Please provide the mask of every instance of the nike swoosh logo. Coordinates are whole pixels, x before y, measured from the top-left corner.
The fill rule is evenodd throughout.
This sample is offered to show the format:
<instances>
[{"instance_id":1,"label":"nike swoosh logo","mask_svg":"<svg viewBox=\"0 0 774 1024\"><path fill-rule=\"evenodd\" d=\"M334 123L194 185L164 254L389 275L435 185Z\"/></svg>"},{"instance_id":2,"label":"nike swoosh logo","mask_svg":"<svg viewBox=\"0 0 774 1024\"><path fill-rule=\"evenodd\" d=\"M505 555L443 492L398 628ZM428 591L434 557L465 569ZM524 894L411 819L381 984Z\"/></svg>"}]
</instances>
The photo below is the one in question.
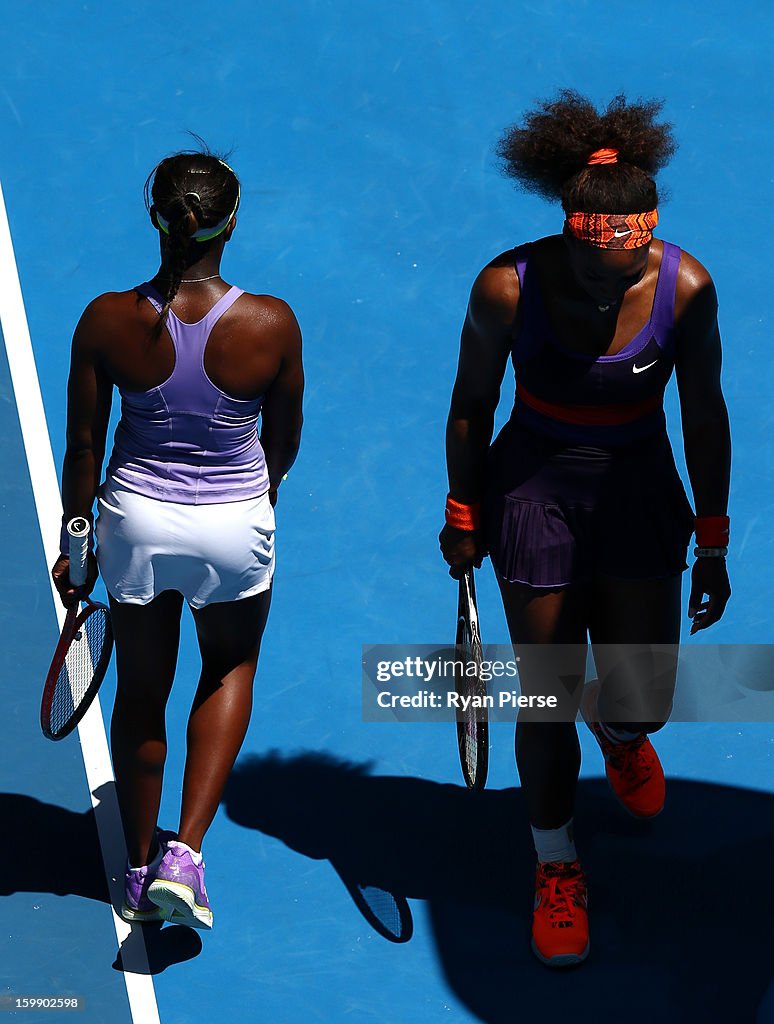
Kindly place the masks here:
<instances>
[{"instance_id":1,"label":"nike swoosh logo","mask_svg":"<svg viewBox=\"0 0 774 1024\"><path fill-rule=\"evenodd\" d=\"M619 231L615 229L613 237L617 238L624 237L632 232L632 228L624 231Z\"/></svg>"},{"instance_id":2,"label":"nike swoosh logo","mask_svg":"<svg viewBox=\"0 0 774 1024\"><path fill-rule=\"evenodd\" d=\"M633 367L633 373L637 373L642 372L647 369L654 365L659 360L655 360L652 362L643 366L639 367L635 365Z\"/></svg>"}]
</instances>

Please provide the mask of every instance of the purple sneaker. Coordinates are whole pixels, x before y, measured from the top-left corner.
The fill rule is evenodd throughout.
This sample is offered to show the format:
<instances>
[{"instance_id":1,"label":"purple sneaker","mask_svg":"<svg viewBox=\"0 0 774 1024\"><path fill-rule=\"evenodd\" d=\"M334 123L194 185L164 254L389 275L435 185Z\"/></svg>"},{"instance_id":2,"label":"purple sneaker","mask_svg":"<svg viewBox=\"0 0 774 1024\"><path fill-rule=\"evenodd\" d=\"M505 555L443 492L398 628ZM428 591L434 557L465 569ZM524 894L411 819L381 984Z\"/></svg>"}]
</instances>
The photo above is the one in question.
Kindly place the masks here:
<instances>
[{"instance_id":1,"label":"purple sneaker","mask_svg":"<svg viewBox=\"0 0 774 1024\"><path fill-rule=\"evenodd\" d=\"M166 851L166 842L177 837L173 833L156 829L158 848L156 856L149 864L138 868L131 868L126 864L124 899L120 914L125 920L133 922L165 921L165 913L148 898L147 892Z\"/></svg>"},{"instance_id":2,"label":"purple sneaker","mask_svg":"<svg viewBox=\"0 0 774 1024\"><path fill-rule=\"evenodd\" d=\"M167 844L165 854L155 872L155 877L148 888L147 895L150 901L163 911L163 916L178 923L202 929L212 928L213 917L204 882L204 862L195 864L189 847L176 841L171 841Z\"/></svg>"}]
</instances>

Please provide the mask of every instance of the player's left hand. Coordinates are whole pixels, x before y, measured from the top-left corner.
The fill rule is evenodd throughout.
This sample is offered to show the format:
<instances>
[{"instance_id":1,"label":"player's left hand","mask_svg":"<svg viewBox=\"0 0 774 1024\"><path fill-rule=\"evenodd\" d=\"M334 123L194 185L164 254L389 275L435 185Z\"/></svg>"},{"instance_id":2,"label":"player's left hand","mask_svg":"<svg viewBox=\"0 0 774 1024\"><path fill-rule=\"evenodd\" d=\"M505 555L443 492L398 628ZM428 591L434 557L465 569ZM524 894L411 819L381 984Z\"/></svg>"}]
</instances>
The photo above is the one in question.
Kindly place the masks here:
<instances>
[{"instance_id":1,"label":"player's left hand","mask_svg":"<svg viewBox=\"0 0 774 1024\"><path fill-rule=\"evenodd\" d=\"M709 627L721 618L731 594L731 589L728 577L725 557L698 557L693 565L688 610L688 616L693 620L690 635ZM705 594L709 600L702 601Z\"/></svg>"}]
</instances>

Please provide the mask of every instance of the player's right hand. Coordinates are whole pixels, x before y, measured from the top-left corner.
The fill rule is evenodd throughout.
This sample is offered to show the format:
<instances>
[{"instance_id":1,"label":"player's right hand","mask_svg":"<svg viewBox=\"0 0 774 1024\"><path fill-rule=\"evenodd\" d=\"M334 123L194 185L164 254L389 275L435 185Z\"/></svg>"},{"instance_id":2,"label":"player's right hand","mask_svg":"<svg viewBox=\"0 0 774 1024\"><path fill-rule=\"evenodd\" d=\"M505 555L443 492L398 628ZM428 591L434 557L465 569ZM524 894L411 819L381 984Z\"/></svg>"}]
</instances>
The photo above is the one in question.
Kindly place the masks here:
<instances>
[{"instance_id":1,"label":"player's right hand","mask_svg":"<svg viewBox=\"0 0 774 1024\"><path fill-rule=\"evenodd\" d=\"M90 594L94 587L98 576L97 560L93 552L89 551L87 563L87 579L84 585L77 588L73 587L69 577L69 557L61 554L52 568L51 573L55 587L64 607L69 609Z\"/></svg>"},{"instance_id":2,"label":"player's right hand","mask_svg":"<svg viewBox=\"0 0 774 1024\"><path fill-rule=\"evenodd\" d=\"M470 566L479 568L486 553L480 531L469 531L461 530L446 524L439 535L440 549L445 560L450 566L449 575L458 580Z\"/></svg>"}]
</instances>

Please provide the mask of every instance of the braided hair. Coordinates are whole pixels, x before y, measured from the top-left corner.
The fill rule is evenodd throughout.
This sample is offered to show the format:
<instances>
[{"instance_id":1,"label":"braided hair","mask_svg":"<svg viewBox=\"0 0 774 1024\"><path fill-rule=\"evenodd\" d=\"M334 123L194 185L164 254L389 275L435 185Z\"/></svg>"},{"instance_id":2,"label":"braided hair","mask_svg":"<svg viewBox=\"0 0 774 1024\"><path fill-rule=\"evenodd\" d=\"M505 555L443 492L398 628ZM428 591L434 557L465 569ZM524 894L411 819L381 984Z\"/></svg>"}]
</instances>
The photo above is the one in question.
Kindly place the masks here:
<instances>
[{"instance_id":1,"label":"braided hair","mask_svg":"<svg viewBox=\"0 0 774 1024\"><path fill-rule=\"evenodd\" d=\"M167 234L168 238L162 262L164 288L162 292L164 303L156 328L158 332L166 320L170 306L176 295L186 268L204 254L215 238L225 230L239 204L240 186L234 171L218 157L208 152L185 151L174 154L162 160L146 179L144 190L145 203L149 213L153 207L159 228ZM224 220L223 226L213 235L207 235L206 227L217 229Z\"/></svg>"},{"instance_id":2,"label":"braided hair","mask_svg":"<svg viewBox=\"0 0 774 1024\"><path fill-rule=\"evenodd\" d=\"M590 101L575 90L561 90L555 99L543 101L523 117L523 123L508 128L500 140L497 150L505 172L523 188L550 200L560 199L565 212L639 213L654 209L658 203L658 193L654 179L657 172L668 163L676 148L670 124L655 122L664 101L642 100L629 103L623 94L615 96L603 111L598 111ZM589 155L603 148L615 149L618 155L615 163L588 165Z\"/></svg>"}]
</instances>

